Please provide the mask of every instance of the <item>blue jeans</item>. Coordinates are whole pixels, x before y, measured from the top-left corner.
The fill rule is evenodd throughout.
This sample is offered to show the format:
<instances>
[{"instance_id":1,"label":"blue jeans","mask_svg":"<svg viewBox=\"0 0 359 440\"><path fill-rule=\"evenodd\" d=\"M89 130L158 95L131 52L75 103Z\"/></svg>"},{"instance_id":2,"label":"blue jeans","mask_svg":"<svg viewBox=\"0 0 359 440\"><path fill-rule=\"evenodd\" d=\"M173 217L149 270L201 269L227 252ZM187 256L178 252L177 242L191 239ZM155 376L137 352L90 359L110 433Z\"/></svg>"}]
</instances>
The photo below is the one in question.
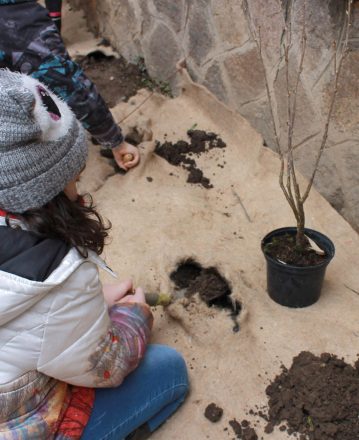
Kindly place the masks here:
<instances>
[{"instance_id":1,"label":"blue jeans","mask_svg":"<svg viewBox=\"0 0 359 440\"><path fill-rule=\"evenodd\" d=\"M146 422L151 432L160 426L171 414L175 412L184 400L189 387L186 365L181 355L175 350L166 346L153 344L148 346L145 356L137 369L129 375L118 388L104 388L96 390L94 407L89 421L83 433L82 440L122 440L130 433Z\"/></svg>"}]
</instances>

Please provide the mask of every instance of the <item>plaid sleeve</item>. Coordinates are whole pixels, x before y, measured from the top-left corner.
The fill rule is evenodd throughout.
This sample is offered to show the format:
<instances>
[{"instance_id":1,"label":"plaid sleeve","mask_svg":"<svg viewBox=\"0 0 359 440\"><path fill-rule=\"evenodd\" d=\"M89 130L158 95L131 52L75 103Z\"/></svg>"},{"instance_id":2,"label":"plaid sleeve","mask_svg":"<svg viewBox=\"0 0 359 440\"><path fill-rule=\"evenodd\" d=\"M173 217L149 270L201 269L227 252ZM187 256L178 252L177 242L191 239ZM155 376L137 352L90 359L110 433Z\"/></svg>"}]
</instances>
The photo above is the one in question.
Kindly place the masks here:
<instances>
[{"instance_id":1,"label":"plaid sleeve","mask_svg":"<svg viewBox=\"0 0 359 440\"><path fill-rule=\"evenodd\" d=\"M116 305L109 309L105 303L97 266L90 261L86 261L59 287L59 291L53 292L54 298L47 316L43 336L37 369L44 374L74 385L88 387L107 387L118 386L129 373L136 368L144 355L150 336L153 320L152 314L148 305L140 303L123 303Z\"/></svg>"},{"instance_id":2,"label":"plaid sleeve","mask_svg":"<svg viewBox=\"0 0 359 440\"><path fill-rule=\"evenodd\" d=\"M96 387L109 387L117 385L132 371L136 368L144 355L149 338L153 320L152 314L149 307L143 304L127 303L113 306L110 311L110 316L112 324L104 338L100 342L95 352L90 358L90 362L96 375L95 384Z\"/></svg>"},{"instance_id":3,"label":"plaid sleeve","mask_svg":"<svg viewBox=\"0 0 359 440\"><path fill-rule=\"evenodd\" d=\"M118 145L124 140L120 129L114 120L112 115L105 102L99 93L95 85L85 74L80 66L71 59L56 28L52 26L42 31L39 37L39 42L43 44L44 50L44 55L40 63L31 75L48 86L57 94L64 99L74 112L83 125L100 144L106 147L114 147Z\"/></svg>"}]
</instances>

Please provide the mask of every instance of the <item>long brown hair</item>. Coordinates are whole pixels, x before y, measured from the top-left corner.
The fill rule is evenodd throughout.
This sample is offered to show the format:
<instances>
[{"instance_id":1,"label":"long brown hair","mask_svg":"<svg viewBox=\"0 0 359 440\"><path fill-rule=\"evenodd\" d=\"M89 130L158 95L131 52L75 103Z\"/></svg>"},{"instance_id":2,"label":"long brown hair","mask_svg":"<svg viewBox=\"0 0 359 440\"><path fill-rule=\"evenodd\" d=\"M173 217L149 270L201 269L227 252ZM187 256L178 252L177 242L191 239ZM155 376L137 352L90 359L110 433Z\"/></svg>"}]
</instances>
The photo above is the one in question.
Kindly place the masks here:
<instances>
[{"instance_id":1,"label":"long brown hair","mask_svg":"<svg viewBox=\"0 0 359 440\"><path fill-rule=\"evenodd\" d=\"M105 239L109 236L107 231L111 228L111 224L108 220L105 224L103 219L96 210L91 196L89 195L79 197L76 201L71 201L63 191L42 207L29 210L22 214L13 214L26 224L29 230L45 238L54 238L59 239L76 248L84 258L88 257L88 248L98 254L102 253L105 243ZM7 222L9 225L9 220L10 214L8 214Z\"/></svg>"}]
</instances>

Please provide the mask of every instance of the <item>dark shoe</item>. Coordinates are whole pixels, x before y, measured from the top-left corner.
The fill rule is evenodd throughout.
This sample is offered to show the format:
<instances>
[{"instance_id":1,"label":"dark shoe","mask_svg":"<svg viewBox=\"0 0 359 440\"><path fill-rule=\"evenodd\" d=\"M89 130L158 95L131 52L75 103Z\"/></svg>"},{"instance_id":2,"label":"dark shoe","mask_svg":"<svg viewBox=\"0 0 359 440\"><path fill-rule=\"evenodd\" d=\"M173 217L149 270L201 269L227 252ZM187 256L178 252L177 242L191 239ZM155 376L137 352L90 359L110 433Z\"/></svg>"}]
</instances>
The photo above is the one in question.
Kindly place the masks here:
<instances>
[{"instance_id":1,"label":"dark shoe","mask_svg":"<svg viewBox=\"0 0 359 440\"><path fill-rule=\"evenodd\" d=\"M151 435L151 431L150 431L148 426L147 423L143 425L142 425L134 431L128 435L125 439L126 440L147 440Z\"/></svg>"}]
</instances>

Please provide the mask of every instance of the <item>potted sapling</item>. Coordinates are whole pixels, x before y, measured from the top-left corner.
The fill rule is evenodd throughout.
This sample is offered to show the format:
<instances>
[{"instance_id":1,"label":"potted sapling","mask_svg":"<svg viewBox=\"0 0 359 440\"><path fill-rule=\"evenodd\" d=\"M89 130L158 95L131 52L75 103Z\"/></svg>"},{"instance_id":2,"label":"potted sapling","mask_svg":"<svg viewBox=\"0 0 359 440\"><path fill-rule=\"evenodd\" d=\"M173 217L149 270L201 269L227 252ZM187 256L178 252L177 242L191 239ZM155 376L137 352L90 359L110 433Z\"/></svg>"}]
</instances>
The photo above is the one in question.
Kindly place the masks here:
<instances>
[{"instance_id":1,"label":"potted sapling","mask_svg":"<svg viewBox=\"0 0 359 440\"><path fill-rule=\"evenodd\" d=\"M310 177L304 185L300 183L295 167L295 151L299 144L294 145L293 138L295 124L298 89L305 60L307 39L306 26L306 4L304 0L300 30L300 53L299 60L296 64L294 77L290 74L291 50L293 46L292 35L292 1L289 1L282 36L281 55L285 68L287 99L287 124L285 141L279 137L279 118L273 103L273 97L263 56L262 49L261 30L253 28L247 1L244 0L244 9L246 13L252 37L256 43L264 71L265 84L277 152L280 159L279 185L294 215L295 226L289 227L283 227L270 232L263 239L261 245L267 264L267 288L269 296L276 302L282 305L290 307L305 307L314 303L319 299L326 269L335 252L334 244L328 237L317 231L307 228L305 224L305 212L304 205L308 198L314 182L322 156L327 144L329 128L338 89L338 85L344 59L348 51L348 40L351 16L352 0L346 0L346 13L341 31L342 38L337 42L333 42L333 78L328 111L323 124L320 145L317 152Z\"/></svg>"}]
</instances>

